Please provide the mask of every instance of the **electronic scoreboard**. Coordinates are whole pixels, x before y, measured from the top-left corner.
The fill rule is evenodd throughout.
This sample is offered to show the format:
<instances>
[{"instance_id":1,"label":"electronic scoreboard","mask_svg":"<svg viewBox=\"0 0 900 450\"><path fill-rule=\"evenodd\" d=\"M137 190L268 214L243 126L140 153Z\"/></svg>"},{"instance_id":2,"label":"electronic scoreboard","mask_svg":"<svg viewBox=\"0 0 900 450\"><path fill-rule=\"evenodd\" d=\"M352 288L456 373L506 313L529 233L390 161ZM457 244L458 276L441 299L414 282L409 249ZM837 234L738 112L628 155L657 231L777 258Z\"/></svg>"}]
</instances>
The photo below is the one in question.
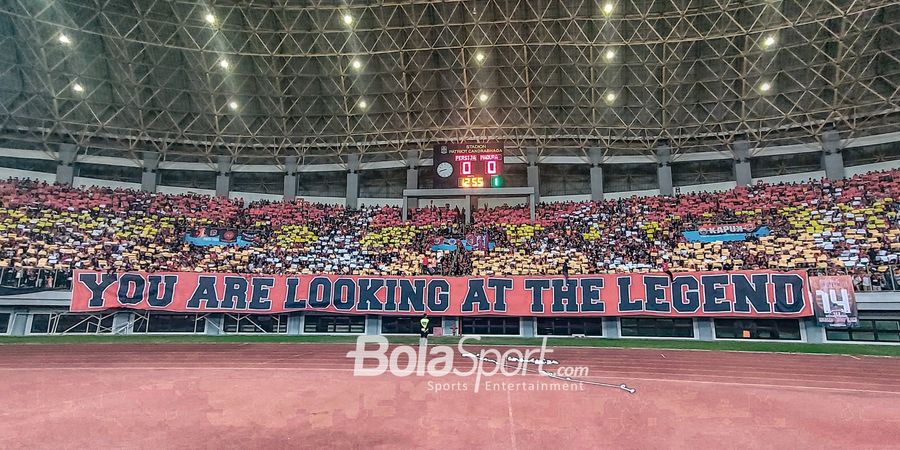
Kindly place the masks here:
<instances>
[{"instance_id":1,"label":"electronic scoreboard","mask_svg":"<svg viewBox=\"0 0 900 450\"><path fill-rule=\"evenodd\" d=\"M497 142L485 143L443 143L435 145L433 156L433 162L434 178L433 187L437 189L458 188L478 188L503 187L503 143Z\"/></svg>"}]
</instances>

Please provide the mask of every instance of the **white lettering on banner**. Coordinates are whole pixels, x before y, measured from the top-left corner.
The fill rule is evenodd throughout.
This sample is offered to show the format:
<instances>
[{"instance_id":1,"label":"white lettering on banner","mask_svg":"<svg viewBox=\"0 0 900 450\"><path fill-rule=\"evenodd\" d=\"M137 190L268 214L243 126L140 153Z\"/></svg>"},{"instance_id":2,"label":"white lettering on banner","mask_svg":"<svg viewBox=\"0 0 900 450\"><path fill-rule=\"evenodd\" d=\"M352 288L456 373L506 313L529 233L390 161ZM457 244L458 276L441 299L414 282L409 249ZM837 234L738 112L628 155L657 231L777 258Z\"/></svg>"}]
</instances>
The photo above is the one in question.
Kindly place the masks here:
<instances>
[{"instance_id":1,"label":"white lettering on banner","mask_svg":"<svg viewBox=\"0 0 900 450\"><path fill-rule=\"evenodd\" d=\"M725 224L703 225L698 228L698 232L701 234L710 235L740 233L749 233L755 228L752 224L742 223L740 224Z\"/></svg>"}]
</instances>

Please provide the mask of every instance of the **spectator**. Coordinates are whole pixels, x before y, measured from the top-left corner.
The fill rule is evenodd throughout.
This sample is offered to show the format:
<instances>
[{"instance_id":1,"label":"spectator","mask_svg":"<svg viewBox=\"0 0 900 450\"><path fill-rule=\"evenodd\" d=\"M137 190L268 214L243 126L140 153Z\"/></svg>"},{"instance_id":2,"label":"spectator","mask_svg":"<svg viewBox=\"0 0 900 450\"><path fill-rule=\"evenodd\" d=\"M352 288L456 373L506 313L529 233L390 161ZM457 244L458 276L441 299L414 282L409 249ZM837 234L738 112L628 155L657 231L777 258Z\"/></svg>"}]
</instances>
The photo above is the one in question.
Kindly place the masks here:
<instances>
[{"instance_id":1,"label":"spectator","mask_svg":"<svg viewBox=\"0 0 900 450\"><path fill-rule=\"evenodd\" d=\"M256 202L245 206L241 201L195 195L166 195L120 189L71 187L18 179L0 182L0 283L46 287L68 284L71 270L80 268L107 271L174 271L296 274L331 273L366 275L526 275L637 272L663 272L669 275L690 270L804 269L821 274L851 274L860 289L896 289L895 273L900 255L900 201L900 170L863 174L846 180L752 185L724 192L621 199L598 202L568 202L537 205L533 221L529 209L518 205L472 210L473 224L464 224L465 210L432 206L411 210L405 223L398 207L373 207L348 210L341 206L305 202ZM185 243L184 235L203 226L251 233L255 237L249 245L197 246ZM746 241L687 242L683 234L706 225L732 224L750 231ZM489 245L469 250L437 244L462 236L486 236ZM755 233L760 226L769 231Z\"/></svg>"}]
</instances>

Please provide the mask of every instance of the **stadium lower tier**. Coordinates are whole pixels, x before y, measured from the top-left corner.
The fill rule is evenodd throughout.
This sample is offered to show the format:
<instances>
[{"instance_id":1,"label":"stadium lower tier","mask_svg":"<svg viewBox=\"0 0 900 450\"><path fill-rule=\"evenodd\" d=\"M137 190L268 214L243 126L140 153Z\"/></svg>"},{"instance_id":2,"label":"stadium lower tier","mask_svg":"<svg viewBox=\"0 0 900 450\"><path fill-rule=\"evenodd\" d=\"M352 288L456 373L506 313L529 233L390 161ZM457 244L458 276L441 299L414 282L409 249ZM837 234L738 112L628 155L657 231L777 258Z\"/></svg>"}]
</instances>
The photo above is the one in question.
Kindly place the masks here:
<instances>
[{"instance_id":1,"label":"stadium lower tier","mask_svg":"<svg viewBox=\"0 0 900 450\"><path fill-rule=\"evenodd\" d=\"M694 317L544 317L448 316L431 318L431 336L581 337L614 338L662 338L709 341L714 340L785 341L813 343L840 342L900 344L900 295L885 293L857 294L859 309L859 326L849 329L828 329L819 325L815 317L777 319L736 317L718 318ZM220 313L183 313L117 310L94 313L77 313L58 306L25 306L27 302L19 301L20 306L0 306L0 336L97 335L272 335L295 336L334 335L419 335L419 316L317 314L311 313L259 314ZM6 298L0 305L8 305L17 301Z\"/></svg>"},{"instance_id":2,"label":"stadium lower tier","mask_svg":"<svg viewBox=\"0 0 900 450\"><path fill-rule=\"evenodd\" d=\"M611 338L667 338L703 340L762 340L808 342L863 342L900 343L900 291L854 292L850 276L808 276L804 271L741 271L665 274L604 274L581 276L483 277L413 277L297 276L178 273L111 273L80 271L75 274L73 291L39 290L12 295L0 293L0 334L15 336L79 334L116 335L166 334L226 335L239 334L305 335L418 335L422 315L429 315L432 336L590 337Z\"/></svg>"}]
</instances>

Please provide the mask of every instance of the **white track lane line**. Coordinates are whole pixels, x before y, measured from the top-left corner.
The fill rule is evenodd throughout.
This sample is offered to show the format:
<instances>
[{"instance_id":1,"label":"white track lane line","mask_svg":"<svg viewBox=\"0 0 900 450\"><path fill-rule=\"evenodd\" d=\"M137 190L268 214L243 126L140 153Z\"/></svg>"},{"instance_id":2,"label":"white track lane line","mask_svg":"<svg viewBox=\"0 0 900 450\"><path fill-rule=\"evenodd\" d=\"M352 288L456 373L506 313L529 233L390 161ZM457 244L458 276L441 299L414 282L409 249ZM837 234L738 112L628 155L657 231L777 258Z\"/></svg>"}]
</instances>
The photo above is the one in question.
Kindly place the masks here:
<instances>
[{"instance_id":1,"label":"white track lane line","mask_svg":"<svg viewBox=\"0 0 900 450\"><path fill-rule=\"evenodd\" d=\"M586 379L602 379L607 380L614 379L618 382L625 378L627 382L638 381L647 381L652 382L711 385L790 390L791 389L821 391L859 393L884 394L900 396L900 391L891 391L868 389L863 389L794 385L783 385L779 384L715 381L684 380L636 377L596 376L587 376ZM64 367L0 368L1 372L32 371L69 371L88 370L111 371L138 370L184 370L191 371L214 370L237 371L299 371L322 372L339 372L352 373L355 369L327 368L315 368L237 367L198 367L184 366L180 367L126 366L119 367Z\"/></svg>"},{"instance_id":2,"label":"white track lane line","mask_svg":"<svg viewBox=\"0 0 900 450\"><path fill-rule=\"evenodd\" d=\"M511 443L511 447L513 450L517 450L517 445L515 433L515 424L512 411L510 390L507 390L507 403L508 409L509 427Z\"/></svg>"}]
</instances>

